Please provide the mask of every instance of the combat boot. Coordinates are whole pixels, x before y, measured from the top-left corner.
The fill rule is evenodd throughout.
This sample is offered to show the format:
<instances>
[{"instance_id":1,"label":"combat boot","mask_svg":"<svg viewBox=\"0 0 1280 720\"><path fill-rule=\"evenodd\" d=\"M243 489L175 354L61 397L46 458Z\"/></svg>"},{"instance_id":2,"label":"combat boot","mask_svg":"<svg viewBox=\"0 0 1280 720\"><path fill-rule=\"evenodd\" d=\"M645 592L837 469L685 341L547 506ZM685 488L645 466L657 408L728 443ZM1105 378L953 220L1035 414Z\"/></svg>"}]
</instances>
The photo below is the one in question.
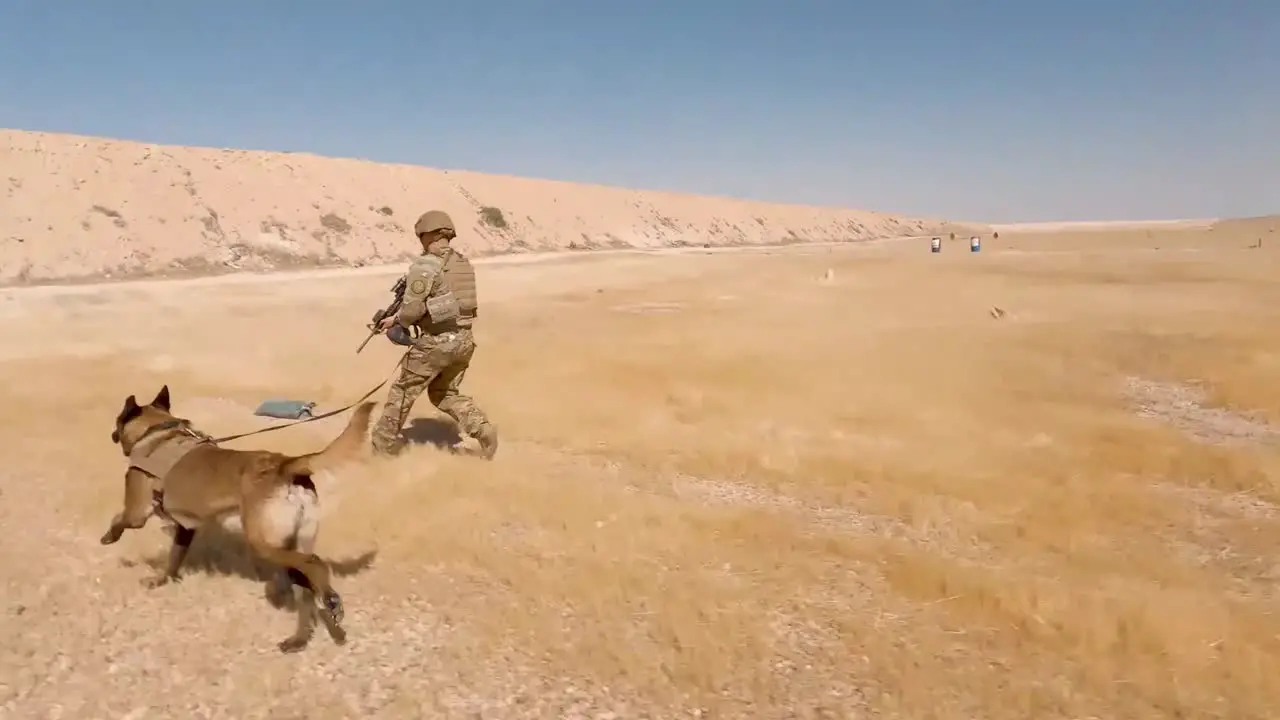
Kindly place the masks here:
<instances>
[{"instance_id":1,"label":"combat boot","mask_svg":"<svg viewBox=\"0 0 1280 720\"><path fill-rule=\"evenodd\" d=\"M498 436L496 428L492 423L485 422L475 436L480 446L480 456L487 460L492 460L497 452L498 446Z\"/></svg>"}]
</instances>

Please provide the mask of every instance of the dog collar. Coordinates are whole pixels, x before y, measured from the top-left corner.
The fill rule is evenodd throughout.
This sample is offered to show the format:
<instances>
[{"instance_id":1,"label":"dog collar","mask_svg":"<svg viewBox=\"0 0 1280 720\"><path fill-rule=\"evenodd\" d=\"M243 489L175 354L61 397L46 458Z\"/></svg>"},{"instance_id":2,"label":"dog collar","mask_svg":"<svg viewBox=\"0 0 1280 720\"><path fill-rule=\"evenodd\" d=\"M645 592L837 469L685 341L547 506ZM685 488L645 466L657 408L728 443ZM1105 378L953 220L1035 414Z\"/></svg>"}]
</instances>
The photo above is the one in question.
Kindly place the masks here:
<instances>
[{"instance_id":1,"label":"dog collar","mask_svg":"<svg viewBox=\"0 0 1280 720\"><path fill-rule=\"evenodd\" d=\"M146 439L158 433L174 429L180 429L186 434L194 438L203 442L212 442L212 438L206 434L192 428L188 420L175 418L175 419L155 425L147 429L135 442L135 446L142 443Z\"/></svg>"},{"instance_id":2,"label":"dog collar","mask_svg":"<svg viewBox=\"0 0 1280 720\"><path fill-rule=\"evenodd\" d=\"M185 421L179 419L175 419L152 426L145 431L134 443L136 445L142 442L149 437L157 433L180 427Z\"/></svg>"}]
</instances>

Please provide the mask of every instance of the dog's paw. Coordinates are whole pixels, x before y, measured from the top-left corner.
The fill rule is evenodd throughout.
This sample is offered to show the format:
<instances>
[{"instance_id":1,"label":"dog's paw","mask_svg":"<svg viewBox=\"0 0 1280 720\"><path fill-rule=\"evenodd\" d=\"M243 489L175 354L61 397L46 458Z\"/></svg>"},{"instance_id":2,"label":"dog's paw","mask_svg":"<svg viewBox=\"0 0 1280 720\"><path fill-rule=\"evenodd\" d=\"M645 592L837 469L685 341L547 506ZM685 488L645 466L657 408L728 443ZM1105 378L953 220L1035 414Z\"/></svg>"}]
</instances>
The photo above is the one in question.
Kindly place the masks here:
<instances>
[{"instance_id":1,"label":"dog's paw","mask_svg":"<svg viewBox=\"0 0 1280 720\"><path fill-rule=\"evenodd\" d=\"M100 544L105 545L113 544L120 540L123 534L123 528L119 528L111 527L100 539Z\"/></svg>"},{"instance_id":2,"label":"dog's paw","mask_svg":"<svg viewBox=\"0 0 1280 720\"><path fill-rule=\"evenodd\" d=\"M335 627L340 625L344 618L344 609L342 600L338 593L332 590L328 590L325 594L323 599L324 609Z\"/></svg>"},{"instance_id":3,"label":"dog's paw","mask_svg":"<svg viewBox=\"0 0 1280 720\"><path fill-rule=\"evenodd\" d=\"M325 624L331 638L336 645L343 646L347 643L347 632L340 625L334 624Z\"/></svg>"},{"instance_id":4,"label":"dog's paw","mask_svg":"<svg viewBox=\"0 0 1280 720\"><path fill-rule=\"evenodd\" d=\"M297 653L305 648L309 644L310 637L292 636L278 643L278 647L281 652L287 654Z\"/></svg>"},{"instance_id":5,"label":"dog's paw","mask_svg":"<svg viewBox=\"0 0 1280 720\"><path fill-rule=\"evenodd\" d=\"M166 575L162 575L160 576L154 576L143 579L141 584L148 589L156 589L164 586L170 583L170 581L176 579Z\"/></svg>"}]
</instances>

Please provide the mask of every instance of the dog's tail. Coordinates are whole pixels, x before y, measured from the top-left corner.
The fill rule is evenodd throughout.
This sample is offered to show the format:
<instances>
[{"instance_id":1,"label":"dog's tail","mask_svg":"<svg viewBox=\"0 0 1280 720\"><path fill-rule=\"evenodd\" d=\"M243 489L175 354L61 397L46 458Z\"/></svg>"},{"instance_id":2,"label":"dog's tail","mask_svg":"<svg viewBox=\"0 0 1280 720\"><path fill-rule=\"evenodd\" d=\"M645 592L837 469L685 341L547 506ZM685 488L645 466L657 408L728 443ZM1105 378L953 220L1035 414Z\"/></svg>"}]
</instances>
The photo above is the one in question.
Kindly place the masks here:
<instances>
[{"instance_id":1,"label":"dog's tail","mask_svg":"<svg viewBox=\"0 0 1280 720\"><path fill-rule=\"evenodd\" d=\"M345 429L321 451L288 460L283 467L283 472L290 475L309 475L338 466L357 458L366 443L366 436L371 423L371 414L376 403L371 400L362 404L355 409Z\"/></svg>"}]
</instances>

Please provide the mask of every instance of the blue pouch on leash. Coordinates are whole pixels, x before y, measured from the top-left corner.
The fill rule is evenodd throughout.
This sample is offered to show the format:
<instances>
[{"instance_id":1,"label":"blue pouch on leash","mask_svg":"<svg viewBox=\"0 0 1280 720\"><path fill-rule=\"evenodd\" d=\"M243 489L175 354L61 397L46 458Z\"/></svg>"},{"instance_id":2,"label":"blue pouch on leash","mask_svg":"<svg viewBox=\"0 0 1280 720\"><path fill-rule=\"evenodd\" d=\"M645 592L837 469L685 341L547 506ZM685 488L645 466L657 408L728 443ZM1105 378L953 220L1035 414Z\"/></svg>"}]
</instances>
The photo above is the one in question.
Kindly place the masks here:
<instances>
[{"instance_id":1,"label":"blue pouch on leash","mask_svg":"<svg viewBox=\"0 0 1280 720\"><path fill-rule=\"evenodd\" d=\"M315 402L273 399L265 401L254 411L255 415L281 419L296 420L311 417Z\"/></svg>"}]
</instances>

